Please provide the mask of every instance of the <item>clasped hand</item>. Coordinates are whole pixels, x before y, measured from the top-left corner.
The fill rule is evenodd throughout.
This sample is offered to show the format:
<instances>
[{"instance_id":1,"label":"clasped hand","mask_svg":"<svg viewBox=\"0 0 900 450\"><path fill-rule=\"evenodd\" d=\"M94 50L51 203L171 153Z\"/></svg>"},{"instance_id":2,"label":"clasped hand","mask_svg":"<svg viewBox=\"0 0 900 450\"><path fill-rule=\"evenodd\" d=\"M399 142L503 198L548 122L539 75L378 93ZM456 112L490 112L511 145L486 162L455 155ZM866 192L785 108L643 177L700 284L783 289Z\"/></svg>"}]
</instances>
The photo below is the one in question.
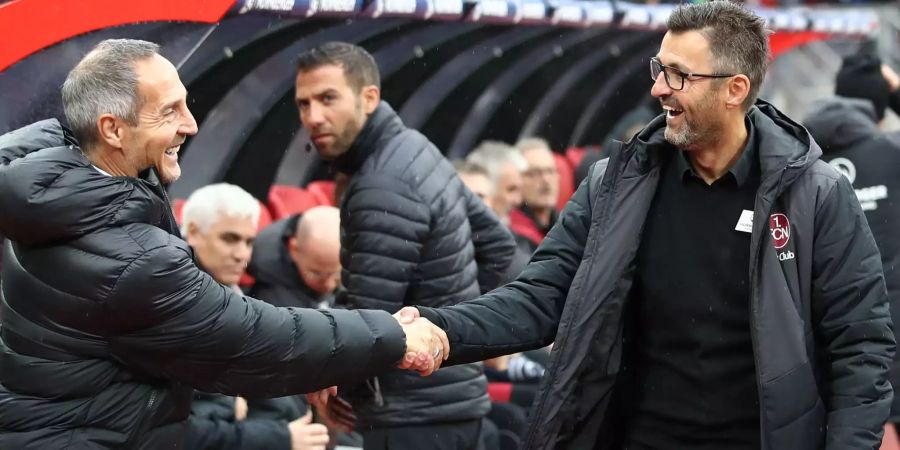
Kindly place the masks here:
<instances>
[{"instance_id":1,"label":"clasped hand","mask_svg":"<svg viewBox=\"0 0 900 450\"><path fill-rule=\"evenodd\" d=\"M448 357L450 350L449 342L446 334L443 330L424 318L420 317L418 310L412 307L405 307L393 315L400 324L406 336L407 349L403 359L398 363L397 368L414 370L423 376L427 376L439 369L441 365Z\"/></svg>"}]
</instances>

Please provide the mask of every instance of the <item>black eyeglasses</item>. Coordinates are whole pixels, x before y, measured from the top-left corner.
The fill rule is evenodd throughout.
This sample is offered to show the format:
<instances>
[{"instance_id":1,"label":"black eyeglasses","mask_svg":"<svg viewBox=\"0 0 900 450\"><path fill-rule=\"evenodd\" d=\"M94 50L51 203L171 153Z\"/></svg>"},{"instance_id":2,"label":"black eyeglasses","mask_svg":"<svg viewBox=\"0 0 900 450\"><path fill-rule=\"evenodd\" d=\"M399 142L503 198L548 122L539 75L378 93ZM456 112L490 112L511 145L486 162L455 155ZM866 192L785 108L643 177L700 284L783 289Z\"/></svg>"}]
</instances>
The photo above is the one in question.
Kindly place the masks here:
<instances>
[{"instance_id":1,"label":"black eyeglasses","mask_svg":"<svg viewBox=\"0 0 900 450\"><path fill-rule=\"evenodd\" d=\"M651 57L650 62L651 76L655 83L658 78L660 73L663 73L667 85L672 89L678 91L683 90L685 79L708 78L727 78L735 76L735 74L710 74L686 73L676 68L662 64L658 57Z\"/></svg>"}]
</instances>

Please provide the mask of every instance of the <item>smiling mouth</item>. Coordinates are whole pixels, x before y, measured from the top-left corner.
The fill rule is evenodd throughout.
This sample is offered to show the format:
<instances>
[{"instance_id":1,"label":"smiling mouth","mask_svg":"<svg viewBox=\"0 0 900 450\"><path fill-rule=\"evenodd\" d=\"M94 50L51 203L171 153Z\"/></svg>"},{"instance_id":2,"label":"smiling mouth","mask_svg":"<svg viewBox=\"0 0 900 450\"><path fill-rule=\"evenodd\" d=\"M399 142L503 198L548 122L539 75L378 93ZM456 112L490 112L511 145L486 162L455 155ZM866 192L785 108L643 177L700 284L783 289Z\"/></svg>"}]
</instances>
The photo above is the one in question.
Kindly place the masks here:
<instances>
[{"instance_id":1,"label":"smiling mouth","mask_svg":"<svg viewBox=\"0 0 900 450\"><path fill-rule=\"evenodd\" d=\"M181 143L177 145L173 146L166 149L165 154L169 156L176 156L177 154L180 149Z\"/></svg>"},{"instance_id":2,"label":"smiling mouth","mask_svg":"<svg viewBox=\"0 0 900 450\"><path fill-rule=\"evenodd\" d=\"M661 106L666 112L667 119L668 118L673 118L679 116L683 113L683 110L675 108L671 106L665 105Z\"/></svg>"}]
</instances>

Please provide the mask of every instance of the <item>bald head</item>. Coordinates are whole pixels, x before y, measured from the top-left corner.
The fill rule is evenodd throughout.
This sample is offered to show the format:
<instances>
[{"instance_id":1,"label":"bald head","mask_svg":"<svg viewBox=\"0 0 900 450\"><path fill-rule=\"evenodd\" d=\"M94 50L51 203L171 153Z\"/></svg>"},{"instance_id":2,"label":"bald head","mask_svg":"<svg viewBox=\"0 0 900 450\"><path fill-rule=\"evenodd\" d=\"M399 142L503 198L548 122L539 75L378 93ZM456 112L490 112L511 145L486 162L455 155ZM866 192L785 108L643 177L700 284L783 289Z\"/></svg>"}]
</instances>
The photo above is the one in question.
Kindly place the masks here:
<instances>
[{"instance_id":1,"label":"bald head","mask_svg":"<svg viewBox=\"0 0 900 450\"><path fill-rule=\"evenodd\" d=\"M332 294L340 282L340 215L338 209L330 206L319 206L307 210L301 217L298 223L296 232L291 244L291 255L305 284L314 291L322 295Z\"/></svg>"}]
</instances>

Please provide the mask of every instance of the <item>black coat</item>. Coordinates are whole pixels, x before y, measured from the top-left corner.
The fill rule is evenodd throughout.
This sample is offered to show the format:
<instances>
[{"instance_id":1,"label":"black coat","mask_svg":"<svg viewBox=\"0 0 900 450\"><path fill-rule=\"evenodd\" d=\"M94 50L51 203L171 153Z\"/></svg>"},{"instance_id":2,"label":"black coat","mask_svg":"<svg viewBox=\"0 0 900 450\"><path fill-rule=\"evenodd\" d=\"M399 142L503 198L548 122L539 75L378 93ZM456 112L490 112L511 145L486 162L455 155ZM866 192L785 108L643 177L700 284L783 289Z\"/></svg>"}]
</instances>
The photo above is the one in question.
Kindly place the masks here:
<instances>
[{"instance_id":1,"label":"black coat","mask_svg":"<svg viewBox=\"0 0 900 450\"><path fill-rule=\"evenodd\" d=\"M445 306L473 298L499 284L515 250L511 235L486 206L463 185L452 166L422 134L406 128L387 103L382 101L367 121L352 147L335 162L339 170L352 176L341 202L341 243L342 281L346 290L337 300L352 307L380 309L393 312L410 305ZM452 422L482 418L490 407L481 365L463 365L440 370L426 379L415 374L395 372L378 378L383 405L376 400L374 382L353 391L349 396L362 426L381 426Z\"/></svg>"},{"instance_id":2,"label":"black coat","mask_svg":"<svg viewBox=\"0 0 900 450\"><path fill-rule=\"evenodd\" d=\"M887 376L895 345L880 259L864 215L847 180L819 158L821 152L803 128L766 103L760 102L748 112L758 134L761 177L752 226L750 272L750 320L759 393L762 450L847 450L878 449L893 395ZM617 389L630 359L626 336L640 332L625 312L633 280L641 230L658 184L662 163L677 153L664 139L665 118L661 115L624 146L610 149L610 156L593 167L599 173L582 183L518 280L464 305L440 309L419 308L422 314L447 329L451 344L450 363L477 360L556 342L536 403L524 449L608 449L617 436L617 404L632 401ZM790 220L790 239L776 251L769 223L772 213L782 213Z\"/></svg>"},{"instance_id":3,"label":"black coat","mask_svg":"<svg viewBox=\"0 0 900 450\"><path fill-rule=\"evenodd\" d=\"M242 421L235 421L235 397L218 394L196 392L191 410L186 443L186 448L192 450L291 450L291 437L288 424L306 413L307 406L296 396L248 401L248 416Z\"/></svg>"},{"instance_id":4,"label":"black coat","mask_svg":"<svg viewBox=\"0 0 900 450\"><path fill-rule=\"evenodd\" d=\"M334 384L354 382L393 367L403 354L406 341L402 330L391 316L381 311L326 311L280 308L235 293L198 269L187 244L180 239L164 191L151 170L144 178L109 177L98 172L56 120L46 120L0 136L0 230L7 238L2 276L3 301L0 316L0 449L31 449L180 448L194 388L233 395L278 396L308 392Z\"/></svg>"},{"instance_id":5,"label":"black coat","mask_svg":"<svg viewBox=\"0 0 900 450\"><path fill-rule=\"evenodd\" d=\"M810 133L823 150L823 160L832 165L847 176L855 190L879 249L894 323L900 325L900 136L896 133L886 134L878 128L874 108L870 102L864 100L835 97L816 102L804 122ZM900 386L900 363L896 356L891 371L891 381L894 386ZM895 396L892 406L891 421L900 422L900 396ZM900 340L900 326L894 326L895 339Z\"/></svg>"}]
</instances>

